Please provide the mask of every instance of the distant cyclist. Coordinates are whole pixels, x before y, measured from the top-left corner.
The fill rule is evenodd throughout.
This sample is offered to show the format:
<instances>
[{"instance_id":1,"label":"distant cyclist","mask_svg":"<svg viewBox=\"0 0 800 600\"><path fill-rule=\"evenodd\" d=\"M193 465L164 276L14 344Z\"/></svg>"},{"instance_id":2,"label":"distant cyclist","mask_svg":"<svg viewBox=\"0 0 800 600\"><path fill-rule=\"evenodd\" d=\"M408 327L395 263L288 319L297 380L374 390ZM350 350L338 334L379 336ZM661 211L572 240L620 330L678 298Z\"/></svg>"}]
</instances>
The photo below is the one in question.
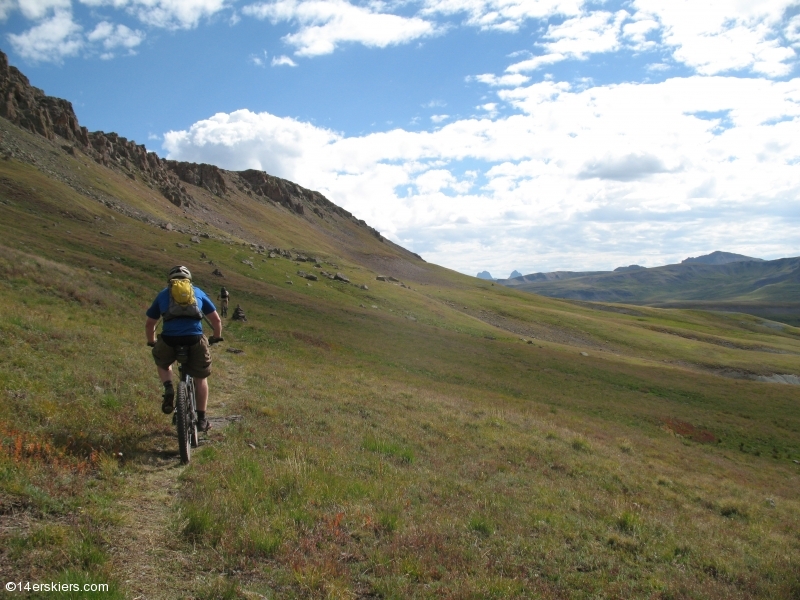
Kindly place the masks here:
<instances>
[{"instance_id":1,"label":"distant cyclist","mask_svg":"<svg viewBox=\"0 0 800 600\"><path fill-rule=\"evenodd\" d=\"M230 295L225 286L222 286L219 294L218 298L221 302L221 309L222 317L227 317L227 312Z\"/></svg>"},{"instance_id":2,"label":"distant cyclist","mask_svg":"<svg viewBox=\"0 0 800 600\"><path fill-rule=\"evenodd\" d=\"M196 394L198 430L206 431L211 427L205 415L209 393L207 378L211 372L211 357L208 345L222 341L222 322L213 303L203 291L193 285L191 272L185 266L176 266L169 271L168 286L159 292L146 314L147 318L145 326L148 345L152 347L152 353L164 390L162 410L166 415L174 411L174 389L172 381L172 365L176 359L176 347L182 345L189 346L189 358L185 371L194 378ZM208 339L203 335L202 320L204 314L213 328L213 335ZM163 319L162 333L156 338L155 330L159 319Z\"/></svg>"}]
</instances>

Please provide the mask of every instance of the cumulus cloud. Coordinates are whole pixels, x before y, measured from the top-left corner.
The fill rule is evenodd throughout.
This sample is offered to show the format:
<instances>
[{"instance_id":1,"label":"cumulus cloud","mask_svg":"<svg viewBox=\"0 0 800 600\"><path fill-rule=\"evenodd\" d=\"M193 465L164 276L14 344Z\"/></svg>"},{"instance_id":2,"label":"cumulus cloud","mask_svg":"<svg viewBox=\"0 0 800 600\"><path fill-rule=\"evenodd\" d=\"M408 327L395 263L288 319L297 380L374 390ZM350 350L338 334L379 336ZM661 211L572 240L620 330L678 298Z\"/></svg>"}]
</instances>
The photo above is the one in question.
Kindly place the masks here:
<instances>
[{"instance_id":1,"label":"cumulus cloud","mask_svg":"<svg viewBox=\"0 0 800 600\"><path fill-rule=\"evenodd\" d=\"M84 42L81 36L81 26L74 22L71 12L57 9L52 17L44 20L21 34L9 34L8 38L15 52L25 59L40 62L60 62L64 58L78 54L84 46Z\"/></svg>"},{"instance_id":2,"label":"cumulus cloud","mask_svg":"<svg viewBox=\"0 0 800 600\"><path fill-rule=\"evenodd\" d=\"M657 156L646 154L631 154L624 156L615 156L609 155L600 159L594 159L586 163L583 168L577 175L579 179L595 178L622 181L633 181L643 179L654 174L668 172L669 170Z\"/></svg>"},{"instance_id":3,"label":"cumulus cloud","mask_svg":"<svg viewBox=\"0 0 800 600\"><path fill-rule=\"evenodd\" d=\"M693 76L656 83L574 87L565 82L547 81L497 92L498 97L517 111L511 116L458 120L431 131L413 132L400 129L351 137L292 119L244 111L217 115L186 130L167 133L164 146L171 158L215 163L233 169L258 168L318 190L399 242L433 260L469 273L510 264L524 267L534 255L541 261L529 268L607 268L622 265L633 252L654 264L668 260L661 247L692 247L694 236L720 246L762 255L793 251L786 243L800 216L784 209L800 192L800 173L794 164L800 160L800 80L781 82L752 78ZM570 253L577 265L553 262ZM489 253L498 264L477 263ZM726 128L719 128L719 114L725 114ZM619 257L619 264L597 263Z\"/></svg>"},{"instance_id":4,"label":"cumulus cloud","mask_svg":"<svg viewBox=\"0 0 800 600\"><path fill-rule=\"evenodd\" d=\"M210 17L228 7L225 0L80 0L84 5L111 7L117 9L123 9L137 17L141 22L156 27L170 29L190 29L196 27L202 19Z\"/></svg>"},{"instance_id":5,"label":"cumulus cloud","mask_svg":"<svg viewBox=\"0 0 800 600\"><path fill-rule=\"evenodd\" d=\"M575 16L580 15L584 0L426 0L422 13L430 15L449 15L466 14L466 24L488 30L497 30L511 32L517 31L526 20L541 20L545 21L554 16Z\"/></svg>"},{"instance_id":6,"label":"cumulus cloud","mask_svg":"<svg viewBox=\"0 0 800 600\"><path fill-rule=\"evenodd\" d=\"M279 0L272 2L267 2L249 5L243 8L243 14L260 19L267 19L274 23L284 21L297 22L300 26L298 31L284 37L285 42L296 48L295 54L299 56L317 56L332 53L341 43L359 43L369 47L383 48L392 45L402 44L435 34L439 31L432 22L416 17L405 17L377 10L372 6L357 6L343 0Z\"/></svg>"},{"instance_id":7,"label":"cumulus cloud","mask_svg":"<svg viewBox=\"0 0 800 600\"><path fill-rule=\"evenodd\" d=\"M793 0L762 0L758 2L723 1L698 3L687 0L634 0L632 7L637 10L637 18L651 20L660 24L662 42L672 49L674 58L702 74L712 75L734 70L749 70L771 77L779 77L789 73L796 58L795 50L782 44L780 37L785 11L797 3Z\"/></svg>"},{"instance_id":8,"label":"cumulus cloud","mask_svg":"<svg viewBox=\"0 0 800 600\"><path fill-rule=\"evenodd\" d=\"M114 25L106 20L97 24L94 30L85 36L89 42L100 43L105 50L108 51L118 48L123 48L130 51L141 43L144 39L144 33L138 30L132 30L126 26L121 24Z\"/></svg>"},{"instance_id":9,"label":"cumulus cloud","mask_svg":"<svg viewBox=\"0 0 800 600\"><path fill-rule=\"evenodd\" d=\"M26 19L33 20L40 20L51 14L56 10L69 12L71 8L71 0L4 0L0 5L0 14L4 17L13 10L18 9Z\"/></svg>"},{"instance_id":10,"label":"cumulus cloud","mask_svg":"<svg viewBox=\"0 0 800 600\"><path fill-rule=\"evenodd\" d=\"M494 87L517 87L529 81L531 77L517 73L512 73L500 76L492 74L484 74L468 77L467 80L475 80Z\"/></svg>"},{"instance_id":11,"label":"cumulus cloud","mask_svg":"<svg viewBox=\"0 0 800 600\"><path fill-rule=\"evenodd\" d=\"M257 54L253 54L249 56L249 62L258 67L265 67L267 63L268 55L266 51L262 51L261 55Z\"/></svg>"},{"instance_id":12,"label":"cumulus cloud","mask_svg":"<svg viewBox=\"0 0 800 600\"><path fill-rule=\"evenodd\" d=\"M278 57L273 57L271 62L271 66L285 66L296 67L297 65L291 58L285 55L282 55Z\"/></svg>"},{"instance_id":13,"label":"cumulus cloud","mask_svg":"<svg viewBox=\"0 0 800 600\"><path fill-rule=\"evenodd\" d=\"M597 11L568 19L557 25L551 24L543 38L547 41L537 44L545 50L545 54L521 61L508 67L507 72L516 74L540 69L544 66L570 59L585 59L591 54L617 51L620 47L620 36L623 22L630 16L626 11L622 10L615 13Z\"/></svg>"}]
</instances>

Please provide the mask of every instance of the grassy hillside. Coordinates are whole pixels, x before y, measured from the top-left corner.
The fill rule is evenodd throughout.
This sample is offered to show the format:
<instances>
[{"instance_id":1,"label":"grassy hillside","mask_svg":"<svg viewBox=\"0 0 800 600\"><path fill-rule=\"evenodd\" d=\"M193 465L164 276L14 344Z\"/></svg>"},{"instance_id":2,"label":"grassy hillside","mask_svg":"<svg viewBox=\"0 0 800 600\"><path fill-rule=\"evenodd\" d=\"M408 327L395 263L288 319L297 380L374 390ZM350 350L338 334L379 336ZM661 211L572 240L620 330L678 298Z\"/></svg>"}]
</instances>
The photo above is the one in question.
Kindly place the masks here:
<instances>
[{"instance_id":1,"label":"grassy hillside","mask_svg":"<svg viewBox=\"0 0 800 600\"><path fill-rule=\"evenodd\" d=\"M232 187L223 197L188 185L196 204L177 208L146 184L0 121L2 143L19 149L0 164L0 295L8 312L2 323L2 388L7 409L0 419L0 570L8 580L110 583L112 591L102 597L195 598L530 598L799 598L800 387L759 381L754 378L799 373L800 330L746 315L566 302L509 289L425 263L342 215L301 215ZM143 335L144 312L172 264L185 263L212 297L222 281L246 312L247 322L225 321L224 344L215 347L210 406L215 425L189 467L180 467L169 417L160 414L159 386ZM260 251L258 243L318 258L320 267ZM322 270L347 275L351 284L322 277ZM314 282L297 271L317 274Z\"/></svg>"},{"instance_id":2,"label":"grassy hillside","mask_svg":"<svg viewBox=\"0 0 800 600\"><path fill-rule=\"evenodd\" d=\"M562 277L539 281L521 280L508 280L503 284L522 290L551 297L598 302L616 302L678 308L700 308L733 312L743 312L800 326L800 258L786 258L772 261L752 261L723 264L698 264L688 263L628 271L584 274L568 273L569 277Z\"/></svg>"}]
</instances>

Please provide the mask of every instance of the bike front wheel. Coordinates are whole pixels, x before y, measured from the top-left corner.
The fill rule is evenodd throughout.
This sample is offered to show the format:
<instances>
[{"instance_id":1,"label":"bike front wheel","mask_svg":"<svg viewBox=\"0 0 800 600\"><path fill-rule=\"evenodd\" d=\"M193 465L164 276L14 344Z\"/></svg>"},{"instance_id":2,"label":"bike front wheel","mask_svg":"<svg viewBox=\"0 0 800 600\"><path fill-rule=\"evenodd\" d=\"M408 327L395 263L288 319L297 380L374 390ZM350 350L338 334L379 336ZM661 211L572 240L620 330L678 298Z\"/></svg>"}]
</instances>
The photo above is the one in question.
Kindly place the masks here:
<instances>
[{"instance_id":1,"label":"bike front wheel","mask_svg":"<svg viewBox=\"0 0 800 600\"><path fill-rule=\"evenodd\" d=\"M191 436L192 424L189 391L186 382L182 381L178 384L177 394L176 409L177 431L180 456L182 464L189 463L191 455Z\"/></svg>"}]
</instances>

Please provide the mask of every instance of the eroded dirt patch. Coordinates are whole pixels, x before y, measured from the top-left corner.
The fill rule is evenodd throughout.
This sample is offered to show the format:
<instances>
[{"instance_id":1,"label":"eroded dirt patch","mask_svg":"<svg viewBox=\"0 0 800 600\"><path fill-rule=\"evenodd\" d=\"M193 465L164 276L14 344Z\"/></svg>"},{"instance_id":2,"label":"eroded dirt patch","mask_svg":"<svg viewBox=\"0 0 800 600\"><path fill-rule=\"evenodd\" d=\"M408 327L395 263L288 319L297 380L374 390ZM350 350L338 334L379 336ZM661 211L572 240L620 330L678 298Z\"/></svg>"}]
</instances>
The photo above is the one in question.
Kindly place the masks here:
<instances>
[{"instance_id":1,"label":"eroded dirt patch","mask_svg":"<svg viewBox=\"0 0 800 600\"><path fill-rule=\"evenodd\" d=\"M663 421L665 428L671 433L691 440L700 443L715 443L719 440L711 431L702 429L695 426L688 422L672 418L665 418Z\"/></svg>"}]
</instances>

